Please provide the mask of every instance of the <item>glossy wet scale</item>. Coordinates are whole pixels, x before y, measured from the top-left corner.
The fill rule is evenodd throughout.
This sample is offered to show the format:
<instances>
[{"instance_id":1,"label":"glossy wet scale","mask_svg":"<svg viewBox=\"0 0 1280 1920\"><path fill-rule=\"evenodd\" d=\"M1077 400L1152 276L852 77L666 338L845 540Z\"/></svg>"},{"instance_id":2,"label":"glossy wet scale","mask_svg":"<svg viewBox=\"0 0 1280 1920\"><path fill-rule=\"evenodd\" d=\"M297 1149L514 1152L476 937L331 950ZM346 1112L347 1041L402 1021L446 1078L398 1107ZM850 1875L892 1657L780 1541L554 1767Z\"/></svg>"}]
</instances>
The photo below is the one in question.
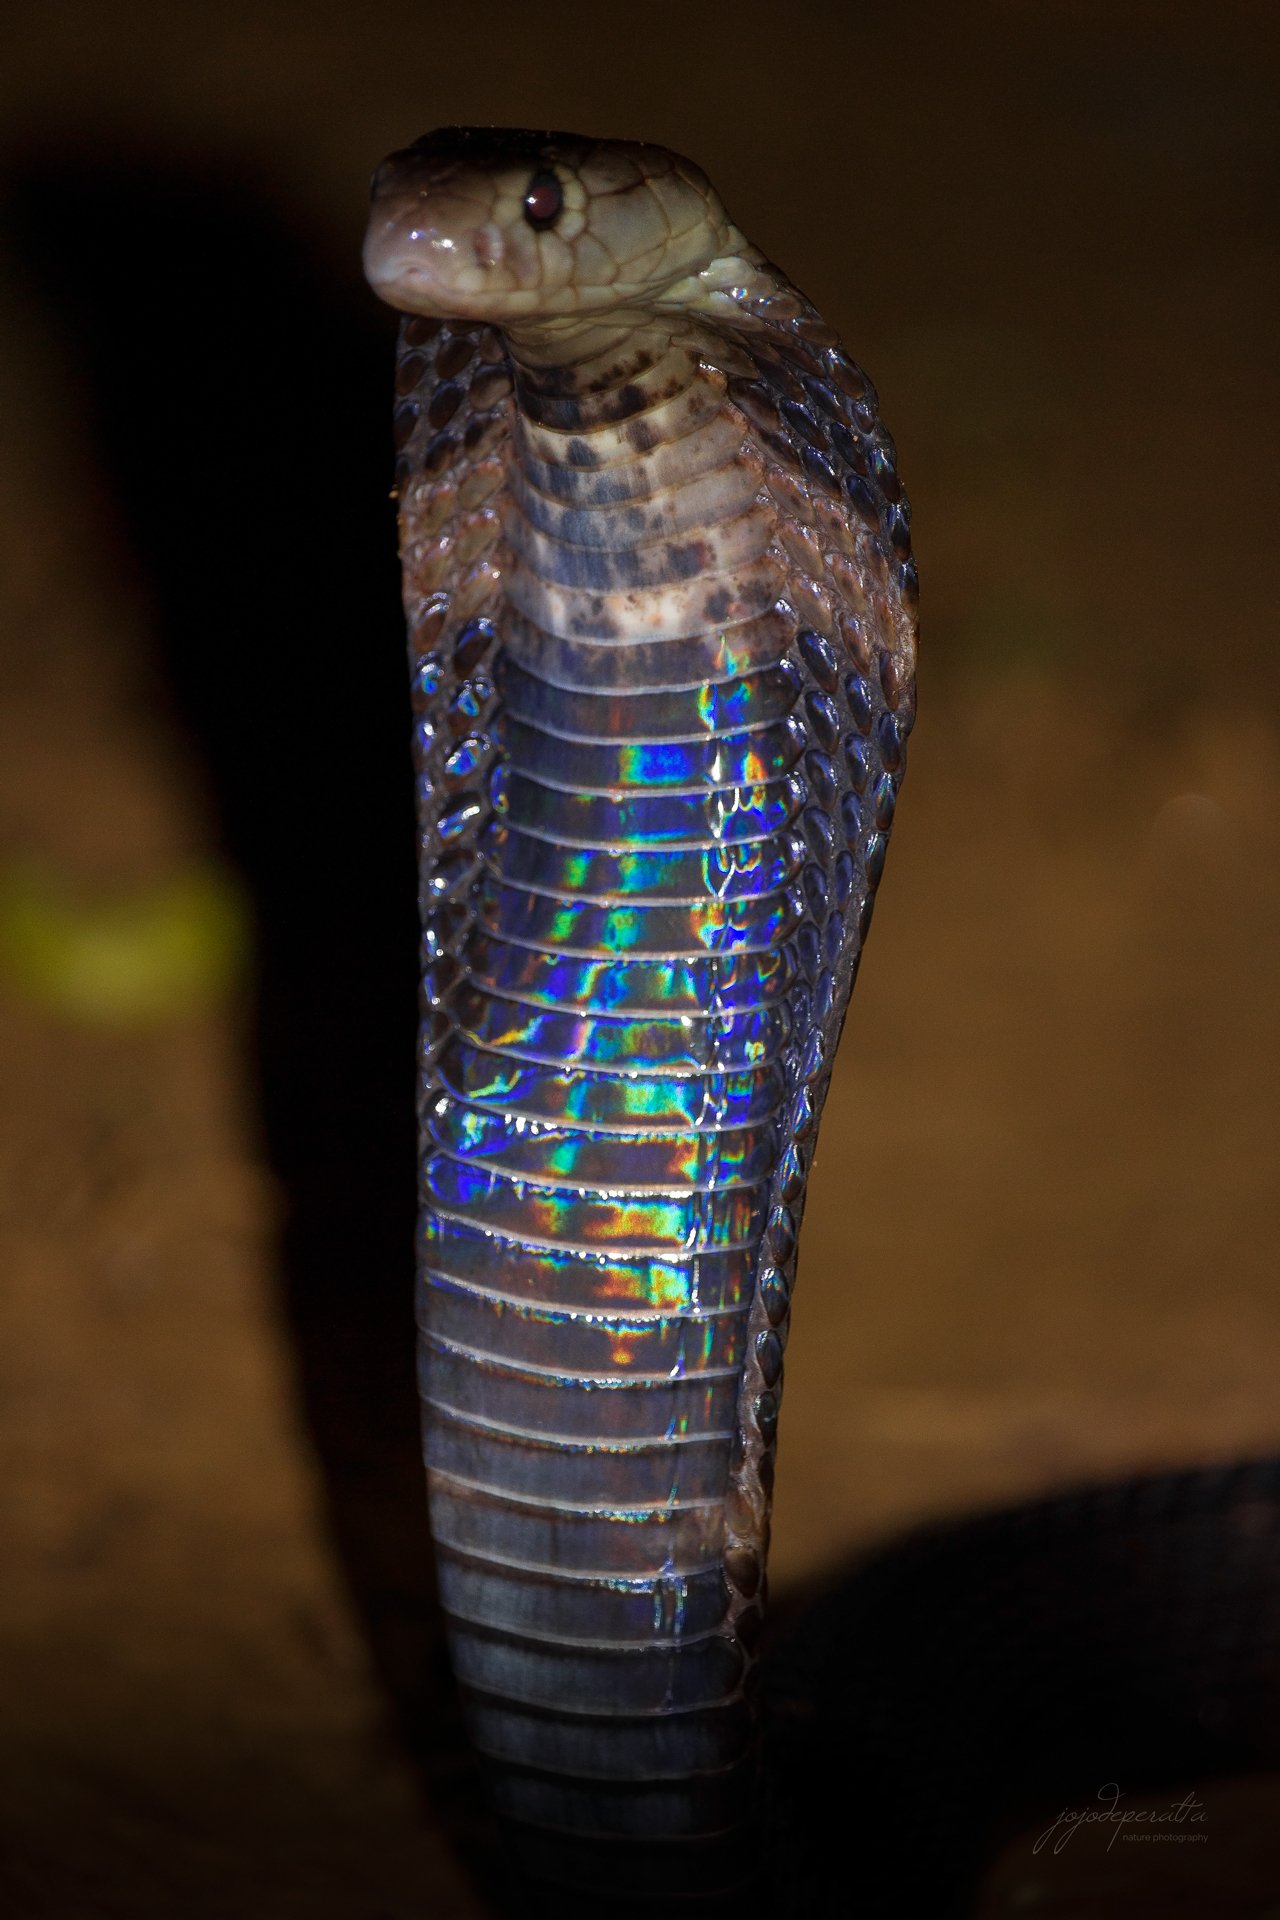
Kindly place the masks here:
<instances>
[{"instance_id":1,"label":"glossy wet scale","mask_svg":"<svg viewBox=\"0 0 1280 1920\"><path fill-rule=\"evenodd\" d=\"M757 1183L771 1171L778 1157L778 1130L770 1123L742 1129L624 1132L591 1132L576 1126L540 1125L503 1112L466 1104L442 1092L430 1100L425 1127L432 1140L446 1151L502 1171L548 1184L606 1188L643 1185L681 1190Z\"/></svg>"},{"instance_id":2,"label":"glossy wet scale","mask_svg":"<svg viewBox=\"0 0 1280 1920\"><path fill-rule=\"evenodd\" d=\"M428 1328L420 1344L420 1386L424 1402L499 1431L555 1439L668 1441L701 1435L731 1435L737 1422L741 1367L659 1379L615 1373L577 1374L566 1368L543 1369L485 1354L464 1344L453 1343ZM668 1563L660 1556L646 1568L613 1566L605 1559L585 1571L617 1575L662 1572ZM554 1574L556 1562L536 1562Z\"/></svg>"},{"instance_id":3,"label":"glossy wet scale","mask_svg":"<svg viewBox=\"0 0 1280 1920\"><path fill-rule=\"evenodd\" d=\"M458 1629L453 1642L459 1678L514 1700L552 1707L571 1697L579 1713L629 1714L680 1710L714 1704L737 1690L744 1667L743 1651L729 1634L710 1634L680 1650L662 1646L640 1649L594 1649L562 1648L482 1629Z\"/></svg>"},{"instance_id":4,"label":"glossy wet scale","mask_svg":"<svg viewBox=\"0 0 1280 1920\"><path fill-rule=\"evenodd\" d=\"M499 825L486 839L484 849L491 870L502 881L551 893L602 901L697 903L711 898L751 897L783 889L798 875L804 848L791 836L779 835L757 841L724 843L703 851L665 850L625 853L596 849L570 849L518 829Z\"/></svg>"},{"instance_id":5,"label":"glossy wet scale","mask_svg":"<svg viewBox=\"0 0 1280 1920\"><path fill-rule=\"evenodd\" d=\"M561 1374L591 1378L610 1374L666 1382L673 1374L692 1375L739 1367L745 1351L747 1306L683 1315L655 1312L644 1314L531 1304L428 1273L420 1286L418 1306L423 1325L453 1344L493 1357ZM664 1488L680 1484L683 1467L673 1454ZM527 1463L527 1491L537 1491L535 1463Z\"/></svg>"},{"instance_id":6,"label":"glossy wet scale","mask_svg":"<svg viewBox=\"0 0 1280 1920\"><path fill-rule=\"evenodd\" d=\"M433 1406L425 1408L424 1441L427 1464L471 1484L542 1497L573 1506L617 1507L628 1499L651 1507L683 1494L701 1499L721 1497L729 1467L732 1442L728 1434L694 1436L676 1443L668 1439L641 1441L582 1441L508 1434Z\"/></svg>"},{"instance_id":7,"label":"glossy wet scale","mask_svg":"<svg viewBox=\"0 0 1280 1920\"><path fill-rule=\"evenodd\" d=\"M598 955L662 957L769 950L788 937L802 917L800 899L789 891L727 899L714 898L688 904L622 905L504 885L493 875L483 877L476 895L477 920L486 930L512 941L587 957Z\"/></svg>"},{"instance_id":8,"label":"glossy wet scale","mask_svg":"<svg viewBox=\"0 0 1280 1920\"><path fill-rule=\"evenodd\" d=\"M423 1162L419 1187L425 1204L437 1203L464 1218L491 1225L496 1232L520 1235L551 1245L661 1250L679 1248L688 1252L747 1244L757 1237L763 1219L764 1191L760 1186L692 1193L688 1197L662 1192L592 1190L574 1187L558 1188L505 1174L438 1151Z\"/></svg>"},{"instance_id":9,"label":"glossy wet scale","mask_svg":"<svg viewBox=\"0 0 1280 1920\"><path fill-rule=\"evenodd\" d=\"M420 1218L418 1237L420 1274L453 1279L481 1290L493 1290L496 1273L507 1296L541 1307L608 1312L641 1311L678 1316L738 1309L750 1304L755 1262L754 1249L742 1248L712 1253L642 1256L546 1247L511 1239L434 1210L426 1210Z\"/></svg>"},{"instance_id":10,"label":"glossy wet scale","mask_svg":"<svg viewBox=\"0 0 1280 1920\"><path fill-rule=\"evenodd\" d=\"M604 1565L620 1573L644 1573L659 1565L692 1572L717 1562L724 1544L724 1516L722 1499L613 1508L561 1506L551 1501L493 1494L428 1467L433 1533L447 1545L479 1554L499 1552L517 1562L556 1569L593 1571Z\"/></svg>"},{"instance_id":11,"label":"glossy wet scale","mask_svg":"<svg viewBox=\"0 0 1280 1920\"><path fill-rule=\"evenodd\" d=\"M544 682L504 656L498 663L495 679L507 712L562 738L613 744L621 736L658 742L695 741L770 723L785 717L795 706L804 682L789 661L783 661L756 674L719 684L630 695L573 692Z\"/></svg>"},{"instance_id":12,"label":"glossy wet scale","mask_svg":"<svg viewBox=\"0 0 1280 1920\"><path fill-rule=\"evenodd\" d=\"M465 944L467 972L473 982L524 1002L574 1010L589 1007L601 1016L656 1014L698 1020L759 1007L773 1007L784 1001L796 971L794 954L785 946L765 956L672 957L654 961L585 959L503 942L476 932ZM454 920L450 938L460 929Z\"/></svg>"},{"instance_id":13,"label":"glossy wet scale","mask_svg":"<svg viewBox=\"0 0 1280 1920\"><path fill-rule=\"evenodd\" d=\"M570 792L624 793L628 789L665 789L673 794L698 793L707 789L757 788L779 779L795 765L805 747L805 732L791 716L755 731L704 740L591 743L562 739L511 716L500 729L507 766Z\"/></svg>"},{"instance_id":14,"label":"glossy wet scale","mask_svg":"<svg viewBox=\"0 0 1280 1920\"><path fill-rule=\"evenodd\" d=\"M548 1064L671 1074L728 1073L761 1066L780 1053L790 1033L790 1016L784 1006L700 1017L644 1018L637 1015L590 1015L549 1009L510 998L490 996L473 985L452 992L449 1015L456 1031L477 1046ZM439 968L426 975L429 996L436 1002ZM457 962L452 962L446 984L457 976Z\"/></svg>"},{"instance_id":15,"label":"glossy wet scale","mask_svg":"<svg viewBox=\"0 0 1280 1920\"><path fill-rule=\"evenodd\" d=\"M502 766L490 781L490 798L499 819L554 842L596 849L638 846L682 848L741 843L763 838L786 827L802 808L806 787L794 776L757 786L740 786L684 795L646 793L620 796L573 792L561 783L545 784L534 769L524 774Z\"/></svg>"},{"instance_id":16,"label":"glossy wet scale","mask_svg":"<svg viewBox=\"0 0 1280 1920\"><path fill-rule=\"evenodd\" d=\"M433 1080L467 1100L497 1106L515 1116L538 1120L565 1121L590 1128L631 1131L689 1126L705 1129L746 1125L776 1113L787 1085L785 1070L778 1061L754 1070L728 1074L668 1075L622 1074L528 1062L447 1037L435 1059Z\"/></svg>"}]
</instances>

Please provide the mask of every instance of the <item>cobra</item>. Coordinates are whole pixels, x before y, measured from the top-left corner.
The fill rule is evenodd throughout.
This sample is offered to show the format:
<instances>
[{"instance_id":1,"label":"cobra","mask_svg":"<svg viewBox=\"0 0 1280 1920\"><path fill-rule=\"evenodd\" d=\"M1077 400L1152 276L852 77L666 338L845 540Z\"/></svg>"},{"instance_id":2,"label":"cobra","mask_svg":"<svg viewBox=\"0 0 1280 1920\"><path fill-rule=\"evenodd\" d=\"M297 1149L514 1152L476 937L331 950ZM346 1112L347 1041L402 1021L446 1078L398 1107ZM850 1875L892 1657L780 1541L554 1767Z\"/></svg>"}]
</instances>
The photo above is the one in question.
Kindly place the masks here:
<instances>
[{"instance_id":1,"label":"cobra","mask_svg":"<svg viewBox=\"0 0 1280 1920\"><path fill-rule=\"evenodd\" d=\"M496 1800L529 1880L560 1913L652 1909L656 1898L729 1903L751 1868L752 1718L783 1365L805 1188L831 1065L880 880L914 708L916 582L906 500L872 386L807 299L737 229L699 168L661 147L552 133L443 128L389 159L375 177L365 270L376 293L402 312L394 423L416 753L422 912L420 1355L430 1513L453 1662Z\"/></svg>"}]
</instances>

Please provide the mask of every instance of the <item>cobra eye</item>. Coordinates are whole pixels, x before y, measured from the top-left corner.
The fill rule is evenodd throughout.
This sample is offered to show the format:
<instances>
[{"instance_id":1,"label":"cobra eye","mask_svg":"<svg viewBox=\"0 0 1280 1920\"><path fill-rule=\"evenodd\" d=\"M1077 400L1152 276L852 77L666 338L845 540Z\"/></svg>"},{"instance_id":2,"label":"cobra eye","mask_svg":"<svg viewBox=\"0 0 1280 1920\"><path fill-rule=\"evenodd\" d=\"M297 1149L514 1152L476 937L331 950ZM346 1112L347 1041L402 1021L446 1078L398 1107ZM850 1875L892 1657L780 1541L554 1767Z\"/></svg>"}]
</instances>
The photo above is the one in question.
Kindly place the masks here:
<instances>
[{"instance_id":1,"label":"cobra eye","mask_svg":"<svg viewBox=\"0 0 1280 1920\"><path fill-rule=\"evenodd\" d=\"M558 177L550 171L537 171L530 179L523 198L524 217L535 230L542 231L553 226L561 213L564 202L563 191Z\"/></svg>"}]
</instances>

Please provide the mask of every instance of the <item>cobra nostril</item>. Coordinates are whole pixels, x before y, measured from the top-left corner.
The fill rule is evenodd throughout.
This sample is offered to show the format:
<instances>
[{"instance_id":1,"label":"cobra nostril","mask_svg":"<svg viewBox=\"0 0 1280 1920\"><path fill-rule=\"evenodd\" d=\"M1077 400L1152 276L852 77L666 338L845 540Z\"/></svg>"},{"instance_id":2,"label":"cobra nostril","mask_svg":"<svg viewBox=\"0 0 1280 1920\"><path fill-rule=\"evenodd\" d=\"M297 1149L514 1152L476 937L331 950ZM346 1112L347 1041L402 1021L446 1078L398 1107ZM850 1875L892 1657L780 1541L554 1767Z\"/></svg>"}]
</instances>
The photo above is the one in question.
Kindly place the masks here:
<instances>
[{"instance_id":1,"label":"cobra nostril","mask_svg":"<svg viewBox=\"0 0 1280 1920\"><path fill-rule=\"evenodd\" d=\"M499 227L491 223L476 231L474 242L475 251L478 264L483 268L490 268L500 263L504 252L503 236Z\"/></svg>"}]
</instances>

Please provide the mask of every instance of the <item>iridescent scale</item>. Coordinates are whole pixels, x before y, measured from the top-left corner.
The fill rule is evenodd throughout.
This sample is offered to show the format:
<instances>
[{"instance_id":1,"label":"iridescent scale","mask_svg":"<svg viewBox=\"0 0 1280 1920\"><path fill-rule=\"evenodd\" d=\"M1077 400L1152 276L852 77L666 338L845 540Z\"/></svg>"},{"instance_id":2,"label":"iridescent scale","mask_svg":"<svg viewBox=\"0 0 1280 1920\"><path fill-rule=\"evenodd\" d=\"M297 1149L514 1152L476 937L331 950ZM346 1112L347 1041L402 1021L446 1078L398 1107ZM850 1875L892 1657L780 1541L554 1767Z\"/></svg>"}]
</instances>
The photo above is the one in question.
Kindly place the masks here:
<instances>
[{"instance_id":1,"label":"iridescent scale","mask_svg":"<svg viewBox=\"0 0 1280 1920\"><path fill-rule=\"evenodd\" d=\"M623 1883L637 1899L731 1889L742 1878L751 1763L751 1675L760 1622L781 1372L805 1179L830 1065L880 875L910 719L912 573L904 503L870 388L808 305L784 289L708 346L642 330L609 359L547 374L516 365L498 333L411 319L402 330L397 431L419 774L424 938L419 1320L431 1515L455 1667L496 1793L531 1875L583 1898Z\"/></svg>"}]
</instances>

